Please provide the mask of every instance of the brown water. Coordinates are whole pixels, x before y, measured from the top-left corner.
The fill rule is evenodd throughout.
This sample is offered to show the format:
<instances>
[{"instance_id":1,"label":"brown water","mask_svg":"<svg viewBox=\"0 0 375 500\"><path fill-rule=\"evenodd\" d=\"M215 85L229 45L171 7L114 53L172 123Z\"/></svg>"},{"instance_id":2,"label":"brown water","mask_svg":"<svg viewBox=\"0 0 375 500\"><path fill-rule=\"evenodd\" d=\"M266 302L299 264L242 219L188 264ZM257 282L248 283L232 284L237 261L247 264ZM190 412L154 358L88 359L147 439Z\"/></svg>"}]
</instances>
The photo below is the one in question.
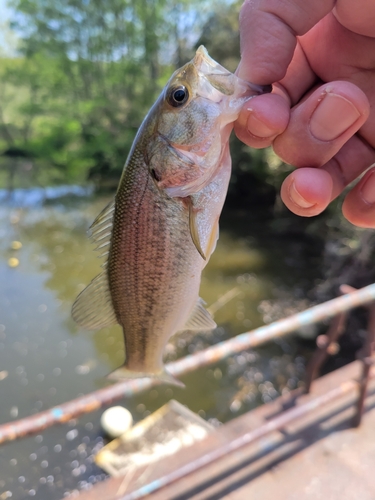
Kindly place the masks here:
<instances>
[{"instance_id":1,"label":"brown water","mask_svg":"<svg viewBox=\"0 0 375 500\"><path fill-rule=\"evenodd\" d=\"M16 202L0 205L0 424L30 415L107 385L105 375L123 363L124 356L122 335L118 327L93 332L81 331L70 318L71 305L78 292L99 272L101 263L86 236L88 226L107 202L108 198L64 198L44 205L38 197L26 202L21 193ZM302 299L316 277L316 260L317 250L311 241L300 235L282 234L273 219L259 212L255 215L224 212L222 219L220 240L216 251L206 269L202 281L201 297L216 311L214 316L219 327L209 335L179 335L167 346L167 359L172 360L263 324L268 302L283 294ZM137 422L173 397L216 425L274 398L299 384L304 372L305 352L296 337L288 337L260 348L239 354L210 367L199 370L182 378L186 386L185 390L161 386L118 403L130 409ZM102 411L98 411L63 426L48 429L43 434L0 446L0 498L22 499L32 497L44 500L60 499L70 491L88 488L103 477L102 471L93 464L93 454L104 444L98 421ZM222 307L216 302L231 289L235 297Z\"/></svg>"}]
</instances>

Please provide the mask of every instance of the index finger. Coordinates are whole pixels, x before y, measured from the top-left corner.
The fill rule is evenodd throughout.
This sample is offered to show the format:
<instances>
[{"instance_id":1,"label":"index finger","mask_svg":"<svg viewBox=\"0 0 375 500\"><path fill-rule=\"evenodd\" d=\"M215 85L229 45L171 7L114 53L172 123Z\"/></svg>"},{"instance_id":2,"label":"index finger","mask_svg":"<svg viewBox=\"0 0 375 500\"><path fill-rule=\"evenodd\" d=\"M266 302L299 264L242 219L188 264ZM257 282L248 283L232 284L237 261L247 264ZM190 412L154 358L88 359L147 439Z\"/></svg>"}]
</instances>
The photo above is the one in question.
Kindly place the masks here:
<instances>
[{"instance_id":1,"label":"index finger","mask_svg":"<svg viewBox=\"0 0 375 500\"><path fill-rule=\"evenodd\" d=\"M304 34L332 10L336 0L245 0L240 14L241 61L237 74L242 78L257 84L269 84L279 81L284 77L289 64L291 62L296 45L296 37Z\"/></svg>"}]
</instances>

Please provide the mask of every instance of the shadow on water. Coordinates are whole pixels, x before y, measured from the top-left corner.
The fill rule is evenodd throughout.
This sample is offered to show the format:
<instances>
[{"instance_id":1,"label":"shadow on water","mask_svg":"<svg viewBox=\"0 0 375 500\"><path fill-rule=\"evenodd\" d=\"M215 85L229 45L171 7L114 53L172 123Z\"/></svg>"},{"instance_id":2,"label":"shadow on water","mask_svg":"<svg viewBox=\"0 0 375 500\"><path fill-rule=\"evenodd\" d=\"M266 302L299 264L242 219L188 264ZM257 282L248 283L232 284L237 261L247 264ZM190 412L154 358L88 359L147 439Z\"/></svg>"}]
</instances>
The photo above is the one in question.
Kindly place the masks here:
<instances>
[{"instance_id":1,"label":"shadow on water","mask_svg":"<svg viewBox=\"0 0 375 500\"><path fill-rule=\"evenodd\" d=\"M19 192L11 204L0 205L0 399L0 423L33 414L106 385L105 375L123 362L124 354L122 335L118 327L95 332L80 331L70 317L70 308L75 297L99 271L101 263L86 236L86 231L92 221L109 200L97 197L76 198L81 193L77 190L55 193L52 187L48 195L29 192L25 198ZM305 235L277 227L271 214L235 212L227 210L222 215L220 241L202 279L201 296L213 308L218 328L210 333L193 336L186 333L174 337L166 348L166 360L172 360L263 324L265 317L263 304L283 294L303 300L313 281L320 278L316 274L319 244ZM136 420L143 418L173 397L215 425L224 422L297 386L304 372L304 353L295 338L290 337L252 351L241 353L208 368L201 369L184 377L185 390L161 386L119 403L128 407ZM45 500L61 498L67 491L86 488L104 476L93 463L93 454L104 444L99 427L100 412L96 412L64 426L51 429L38 436L11 443L0 448L0 492L11 491L13 500L32 496ZM228 291L233 291L231 300L224 304L219 301Z\"/></svg>"}]
</instances>

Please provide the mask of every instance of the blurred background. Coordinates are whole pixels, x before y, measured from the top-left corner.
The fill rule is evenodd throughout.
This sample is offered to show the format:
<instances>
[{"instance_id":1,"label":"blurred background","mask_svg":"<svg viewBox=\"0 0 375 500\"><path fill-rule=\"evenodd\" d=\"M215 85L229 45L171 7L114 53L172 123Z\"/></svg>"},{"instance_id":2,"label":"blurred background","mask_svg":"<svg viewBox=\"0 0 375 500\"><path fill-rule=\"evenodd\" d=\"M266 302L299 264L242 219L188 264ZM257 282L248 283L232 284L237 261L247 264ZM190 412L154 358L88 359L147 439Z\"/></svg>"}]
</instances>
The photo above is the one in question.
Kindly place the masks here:
<instances>
[{"instance_id":1,"label":"blurred background","mask_svg":"<svg viewBox=\"0 0 375 500\"><path fill-rule=\"evenodd\" d=\"M100 264L86 236L87 228L114 193L137 128L172 72L192 57L197 46L204 44L212 57L233 72L239 60L238 14L241 2L202 0L59 0L0 0L0 424L32 414L109 384L104 376L124 362L123 339L119 327L93 332L80 331L70 318L70 306L78 293L99 272ZM355 228L342 218L339 199L321 216L303 220L290 213L279 200L279 187L290 169L268 150L252 150L232 138L233 175L221 221L221 237L216 251L204 272L201 295L212 309L218 328L210 334L175 336L165 349L167 362L293 313L338 295L339 284L346 283L359 288L374 281L374 232ZM185 377L186 390L162 386L122 402L138 421L173 397L216 426L301 384L316 335L326 329L324 325L235 356ZM105 476L93 463L93 455L105 442L99 426L100 411L61 427L52 428L41 435L0 447L0 498L26 498L57 499L71 491L87 488ZM324 368L325 372L353 360L365 337L364 311L351 315L338 352ZM230 301L220 300L229 292Z\"/></svg>"}]
</instances>

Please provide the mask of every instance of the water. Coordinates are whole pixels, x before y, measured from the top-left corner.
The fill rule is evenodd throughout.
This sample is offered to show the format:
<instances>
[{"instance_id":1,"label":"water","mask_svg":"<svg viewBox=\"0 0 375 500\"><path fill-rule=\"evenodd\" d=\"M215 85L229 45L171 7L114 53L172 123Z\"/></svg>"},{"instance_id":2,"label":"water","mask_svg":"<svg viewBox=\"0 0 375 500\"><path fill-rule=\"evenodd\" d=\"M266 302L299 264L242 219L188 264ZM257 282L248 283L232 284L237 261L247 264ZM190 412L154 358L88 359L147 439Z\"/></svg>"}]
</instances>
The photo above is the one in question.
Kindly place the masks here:
<instances>
[{"instance_id":1,"label":"water","mask_svg":"<svg viewBox=\"0 0 375 500\"><path fill-rule=\"evenodd\" d=\"M53 188L47 192L29 190L21 191L11 202L0 206L0 424L33 414L107 385L105 375L122 364L124 355L122 335L119 326L95 332L81 331L70 318L70 308L75 297L99 271L101 263L86 236L87 227L110 199L69 196L83 193L75 189L58 192L66 197L61 200ZM166 349L166 360L172 360L258 326L272 319L272 299L286 297L294 303L305 300L306 291L316 277L316 247L302 236L283 235L267 216L224 212L222 219L220 240L216 251L206 269L202 281L201 295L214 310L218 329L208 334L183 334L175 337ZM216 426L299 385L304 373L305 351L296 337L289 337L252 351L241 353L208 368L201 369L182 378L187 389L164 386L119 402L130 410L135 421L142 419L173 397ZM93 456L103 446L104 440L99 425L101 410L64 425L51 428L38 435L0 446L0 498L22 499L32 497L44 500L60 499L69 492L87 488L105 476L93 462ZM217 301L231 289L235 297L223 306Z\"/></svg>"}]
</instances>

